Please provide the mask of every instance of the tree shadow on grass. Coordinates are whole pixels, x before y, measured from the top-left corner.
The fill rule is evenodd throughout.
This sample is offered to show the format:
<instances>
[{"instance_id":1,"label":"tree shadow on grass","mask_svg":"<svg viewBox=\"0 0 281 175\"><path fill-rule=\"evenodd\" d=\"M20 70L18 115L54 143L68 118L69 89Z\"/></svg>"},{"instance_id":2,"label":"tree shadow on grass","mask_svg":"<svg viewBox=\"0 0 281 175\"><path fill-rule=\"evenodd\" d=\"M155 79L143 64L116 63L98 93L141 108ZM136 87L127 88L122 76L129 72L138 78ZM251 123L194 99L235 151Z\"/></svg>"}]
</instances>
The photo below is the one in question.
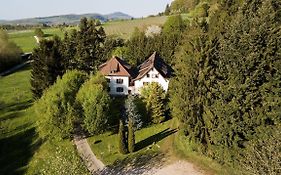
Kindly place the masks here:
<instances>
[{"instance_id":1,"label":"tree shadow on grass","mask_svg":"<svg viewBox=\"0 0 281 175\"><path fill-rule=\"evenodd\" d=\"M1 106L0 110L2 110L6 112L11 112L18 111L26 109L32 105L33 100L27 100L29 101L18 102L10 104L6 104Z\"/></svg>"},{"instance_id":2,"label":"tree shadow on grass","mask_svg":"<svg viewBox=\"0 0 281 175\"><path fill-rule=\"evenodd\" d=\"M162 140L163 139L176 132L178 131L176 129L172 129L168 128L164 130L143 140L142 140L135 145L136 151L138 151L152 144Z\"/></svg>"},{"instance_id":3,"label":"tree shadow on grass","mask_svg":"<svg viewBox=\"0 0 281 175\"><path fill-rule=\"evenodd\" d=\"M2 139L0 139L0 174L6 175L19 174L24 174L29 161L32 157L36 150L40 147L41 143L41 141L38 136L36 132L34 127L32 128L19 128L23 131L16 134ZM27 126L25 127L29 127L31 126Z\"/></svg>"},{"instance_id":4,"label":"tree shadow on grass","mask_svg":"<svg viewBox=\"0 0 281 175\"><path fill-rule=\"evenodd\" d=\"M144 173L146 173L150 171L154 168L158 168L163 166L166 161L165 157L163 153L156 152L152 152L149 154L139 154L132 156L130 156L122 160L118 160L114 163L101 171L95 172L92 174L103 175L125 175L129 174L140 175Z\"/></svg>"}]
</instances>

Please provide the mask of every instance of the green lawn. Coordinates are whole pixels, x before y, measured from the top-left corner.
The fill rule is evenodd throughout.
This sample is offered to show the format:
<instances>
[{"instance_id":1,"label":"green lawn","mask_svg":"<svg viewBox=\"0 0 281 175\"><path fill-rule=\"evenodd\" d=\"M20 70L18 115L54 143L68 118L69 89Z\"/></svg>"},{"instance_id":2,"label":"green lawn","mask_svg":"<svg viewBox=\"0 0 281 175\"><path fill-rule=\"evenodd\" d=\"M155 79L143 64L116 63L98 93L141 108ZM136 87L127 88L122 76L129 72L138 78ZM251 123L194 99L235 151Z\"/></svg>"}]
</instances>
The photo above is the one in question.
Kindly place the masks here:
<instances>
[{"instance_id":1,"label":"green lawn","mask_svg":"<svg viewBox=\"0 0 281 175\"><path fill-rule=\"evenodd\" d=\"M166 16L160 16L155 17L151 17L140 19L129 20L123 21L114 21L105 23L103 26L107 35L111 35L118 36L124 39L128 39L131 35L133 32L135 28L146 29L148 26L153 25L158 25L162 26L165 22L167 18Z\"/></svg>"},{"instance_id":2,"label":"green lawn","mask_svg":"<svg viewBox=\"0 0 281 175\"><path fill-rule=\"evenodd\" d=\"M9 33L9 37L11 41L14 41L21 49L22 47L23 52L32 52L32 50L37 46L36 41L34 37L34 30L24 30L22 31L18 31ZM64 32L73 29L73 27L71 27L63 29L63 31L59 28L51 28L43 29L43 31L46 36L45 38L50 38L55 35L62 37L64 36Z\"/></svg>"},{"instance_id":3,"label":"green lawn","mask_svg":"<svg viewBox=\"0 0 281 175\"><path fill-rule=\"evenodd\" d=\"M34 118L33 113L31 108L29 108L32 104L32 96L30 90L30 85L29 80L30 76L30 72L29 67L15 73L2 78L0 78L0 156L0 174L22 174L27 165L29 160L32 156L38 142L37 137L33 123L34 123Z\"/></svg>"},{"instance_id":4,"label":"green lawn","mask_svg":"<svg viewBox=\"0 0 281 175\"><path fill-rule=\"evenodd\" d=\"M130 20L118 21L113 21L103 24L103 26L107 35L112 35L120 37L126 39L128 39L136 27L143 29L144 29L148 26L153 25L163 25L166 20L167 17L163 16L159 17L151 17L147 18ZM9 33L9 37L11 41L13 41L25 52L32 52L32 50L37 46L36 41L34 37L34 30L24 30L22 31L16 31ZM51 28L43 29L43 31L46 36L46 38L49 38L55 35L58 35L59 37L63 37L65 31L69 31L77 27L67 27L62 30L59 28Z\"/></svg>"},{"instance_id":5,"label":"green lawn","mask_svg":"<svg viewBox=\"0 0 281 175\"><path fill-rule=\"evenodd\" d=\"M99 135L88 138L88 141L95 155L100 159L107 165L112 165L117 161L121 161L128 157L136 157L141 155L160 152L161 147L164 141L164 139L176 131L170 128L169 128L171 120L162 124L154 125L142 129L136 132L136 152L132 154L124 155L119 153L118 142L118 134L113 134L109 132Z\"/></svg>"},{"instance_id":6,"label":"green lawn","mask_svg":"<svg viewBox=\"0 0 281 175\"><path fill-rule=\"evenodd\" d=\"M63 174L60 172L65 172L65 174L72 174L75 172L80 172L78 174L89 174L77 154L75 148L70 140L51 142L46 142L41 145L42 141L38 138L38 134L36 133L35 124L36 117L34 114L32 106L33 102L32 98L32 94L30 90L30 69L28 66L10 75L4 77L0 77L0 156L0 174L6 175L13 174L24 174L29 167L30 174L34 174L34 169L38 170L45 169L51 164L57 168L65 168L71 163L71 168L67 168L69 170L55 173L53 170L51 174Z\"/></svg>"}]
</instances>

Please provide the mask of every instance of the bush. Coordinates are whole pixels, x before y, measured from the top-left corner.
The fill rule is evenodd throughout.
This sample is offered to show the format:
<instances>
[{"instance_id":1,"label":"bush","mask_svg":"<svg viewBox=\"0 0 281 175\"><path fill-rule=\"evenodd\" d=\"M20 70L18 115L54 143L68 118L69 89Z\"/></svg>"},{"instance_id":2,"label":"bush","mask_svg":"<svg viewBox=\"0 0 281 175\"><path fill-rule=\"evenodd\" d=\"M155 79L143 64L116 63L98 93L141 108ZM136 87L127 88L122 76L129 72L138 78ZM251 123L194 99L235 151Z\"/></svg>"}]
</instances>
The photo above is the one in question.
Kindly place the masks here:
<instances>
[{"instance_id":1,"label":"bush","mask_svg":"<svg viewBox=\"0 0 281 175\"><path fill-rule=\"evenodd\" d=\"M9 39L7 33L2 30L0 30L0 72L8 69L15 65L20 63L21 61L21 56L22 50L14 43L9 41Z\"/></svg>"},{"instance_id":2,"label":"bush","mask_svg":"<svg viewBox=\"0 0 281 175\"><path fill-rule=\"evenodd\" d=\"M74 108L73 108L75 100L76 94L86 78L86 75L83 73L75 70L73 71L68 71L62 78L58 78L55 84L48 89L43 95L41 99L35 104L35 111L38 118L38 123L37 121L39 134L43 138L48 138L46 137L52 138L57 136L60 138L65 138L70 137L73 131L73 123L75 118L74 113Z\"/></svg>"},{"instance_id":3,"label":"bush","mask_svg":"<svg viewBox=\"0 0 281 175\"><path fill-rule=\"evenodd\" d=\"M153 82L153 83L150 84L146 86L141 89L141 96L145 102L146 104L146 109L148 113L147 115L150 116L150 121L152 121L154 123L160 123L164 121L165 119L165 106L164 102L166 93L158 83Z\"/></svg>"},{"instance_id":4,"label":"bush","mask_svg":"<svg viewBox=\"0 0 281 175\"><path fill-rule=\"evenodd\" d=\"M86 82L83 85L79 91L76 98L76 110L81 118L83 122L83 128L91 134L97 134L101 133L105 130L109 117L109 113L108 113L110 105L110 97L107 91L107 87L108 87L106 79L102 75L98 74L94 76L93 76Z\"/></svg>"}]
</instances>

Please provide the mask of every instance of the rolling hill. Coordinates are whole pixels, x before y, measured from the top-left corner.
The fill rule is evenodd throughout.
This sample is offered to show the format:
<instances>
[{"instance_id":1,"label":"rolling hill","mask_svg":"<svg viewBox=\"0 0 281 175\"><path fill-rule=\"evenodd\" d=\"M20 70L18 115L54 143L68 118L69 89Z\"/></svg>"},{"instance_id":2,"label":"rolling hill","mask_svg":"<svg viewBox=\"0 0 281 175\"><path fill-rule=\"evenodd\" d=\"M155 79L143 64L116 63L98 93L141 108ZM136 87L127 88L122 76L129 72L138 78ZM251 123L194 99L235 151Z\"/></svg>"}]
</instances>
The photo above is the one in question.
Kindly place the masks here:
<instances>
[{"instance_id":1,"label":"rolling hill","mask_svg":"<svg viewBox=\"0 0 281 175\"><path fill-rule=\"evenodd\" d=\"M19 25L17 24L24 25L29 25L46 24L50 25L63 24L63 23L68 24L78 24L81 18L84 17L96 19L98 19L103 22L114 20L129 19L133 18L133 17L127 14L120 12L115 12L113 13L104 15L96 13L82 14L71 14L54 16L44 17L29 18L23 19L13 20L7 21L9 20L0 20L0 24L4 24Z\"/></svg>"}]
</instances>

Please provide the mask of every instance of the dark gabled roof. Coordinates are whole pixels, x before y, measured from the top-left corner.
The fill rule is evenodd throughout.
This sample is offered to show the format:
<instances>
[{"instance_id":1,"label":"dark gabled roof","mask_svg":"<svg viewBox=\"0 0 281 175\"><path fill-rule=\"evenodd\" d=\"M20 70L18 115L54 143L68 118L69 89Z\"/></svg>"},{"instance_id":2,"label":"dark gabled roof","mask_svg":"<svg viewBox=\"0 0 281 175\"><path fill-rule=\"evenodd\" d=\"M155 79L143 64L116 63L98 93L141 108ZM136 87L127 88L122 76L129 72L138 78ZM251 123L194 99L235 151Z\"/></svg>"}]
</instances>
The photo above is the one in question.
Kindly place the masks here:
<instances>
[{"instance_id":1,"label":"dark gabled roof","mask_svg":"<svg viewBox=\"0 0 281 175\"><path fill-rule=\"evenodd\" d=\"M132 67L127 63L123 60L115 56L109 60L105 63L99 66L99 69L102 74L107 75L124 76L133 77Z\"/></svg>"},{"instance_id":2,"label":"dark gabled roof","mask_svg":"<svg viewBox=\"0 0 281 175\"><path fill-rule=\"evenodd\" d=\"M159 55L157 52L154 52L146 61L139 66L138 67L138 76L133 80L137 80L140 79L144 76L153 68L154 68L165 78L169 78L171 75L172 71L171 67L167 65Z\"/></svg>"}]
</instances>

